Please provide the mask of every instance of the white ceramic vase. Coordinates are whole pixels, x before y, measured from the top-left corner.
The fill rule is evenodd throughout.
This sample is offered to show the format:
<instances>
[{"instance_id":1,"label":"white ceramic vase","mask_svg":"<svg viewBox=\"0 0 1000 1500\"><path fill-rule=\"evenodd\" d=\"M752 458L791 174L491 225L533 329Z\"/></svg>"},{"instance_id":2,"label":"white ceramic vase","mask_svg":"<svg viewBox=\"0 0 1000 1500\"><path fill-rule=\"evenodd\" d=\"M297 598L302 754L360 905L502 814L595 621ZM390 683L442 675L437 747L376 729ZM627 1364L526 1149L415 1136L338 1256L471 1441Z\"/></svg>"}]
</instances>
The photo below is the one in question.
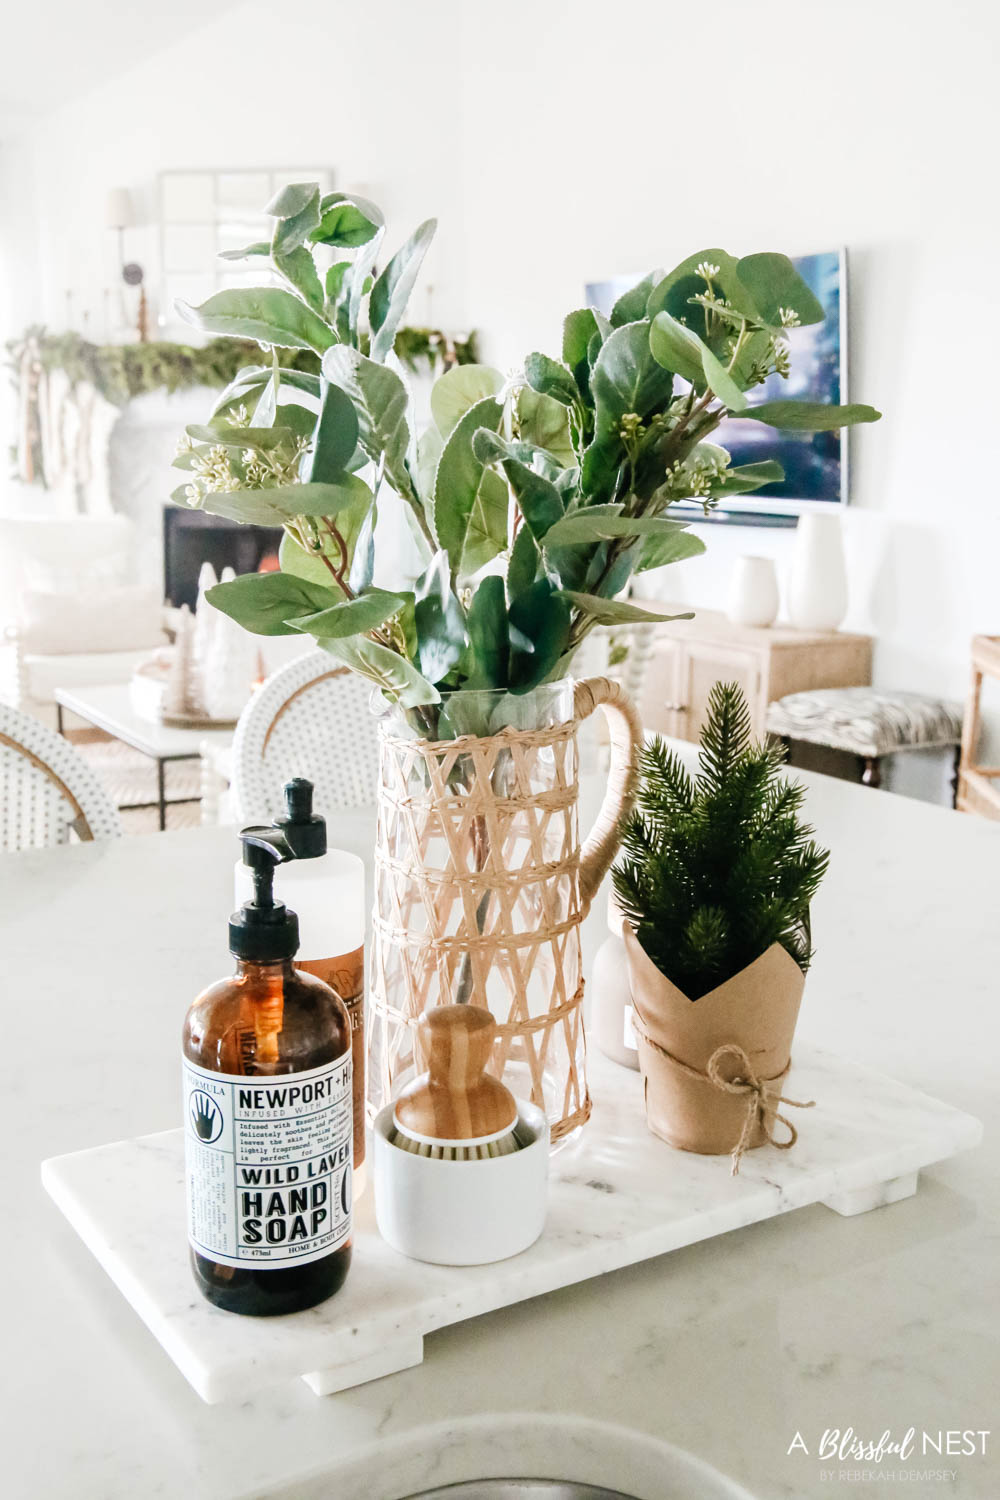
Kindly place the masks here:
<instances>
[{"instance_id":1,"label":"white ceramic vase","mask_svg":"<svg viewBox=\"0 0 1000 1500\"><path fill-rule=\"evenodd\" d=\"M607 919L608 935L594 957L588 987L591 1003L588 1032L602 1052L618 1064L638 1071L639 1065L627 956L622 936L622 914L612 889L607 898Z\"/></svg>"},{"instance_id":2,"label":"white ceramic vase","mask_svg":"<svg viewBox=\"0 0 1000 1500\"><path fill-rule=\"evenodd\" d=\"M779 605L777 577L773 558L745 555L736 560L731 581L728 614L733 623L747 626L764 627L771 625L777 616Z\"/></svg>"},{"instance_id":3,"label":"white ceramic vase","mask_svg":"<svg viewBox=\"0 0 1000 1500\"><path fill-rule=\"evenodd\" d=\"M810 630L834 630L842 623L847 610L848 599L845 556L839 516L810 512L799 517L792 559L787 603L789 620L795 628Z\"/></svg>"}]
</instances>

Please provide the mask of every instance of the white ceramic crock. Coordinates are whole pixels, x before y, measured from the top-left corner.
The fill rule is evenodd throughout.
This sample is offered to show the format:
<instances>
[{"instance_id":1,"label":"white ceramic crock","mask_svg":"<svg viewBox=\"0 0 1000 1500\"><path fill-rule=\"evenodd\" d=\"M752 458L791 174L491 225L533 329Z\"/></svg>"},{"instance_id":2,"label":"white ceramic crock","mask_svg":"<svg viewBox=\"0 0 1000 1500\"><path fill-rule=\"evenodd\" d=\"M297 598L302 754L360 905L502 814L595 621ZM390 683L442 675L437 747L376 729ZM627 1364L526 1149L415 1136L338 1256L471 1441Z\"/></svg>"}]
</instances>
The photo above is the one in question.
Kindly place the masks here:
<instances>
[{"instance_id":1,"label":"white ceramic crock","mask_svg":"<svg viewBox=\"0 0 1000 1500\"><path fill-rule=\"evenodd\" d=\"M829 631L837 629L845 617L848 604L847 573L840 516L808 512L799 517L791 563L787 604L789 620L797 629Z\"/></svg>"},{"instance_id":2,"label":"white ceramic crock","mask_svg":"<svg viewBox=\"0 0 1000 1500\"><path fill-rule=\"evenodd\" d=\"M736 624L754 627L766 627L771 625L777 617L779 606L779 595L775 562L769 557L745 555L736 559L731 580L728 610L728 618Z\"/></svg>"},{"instance_id":3,"label":"white ceramic crock","mask_svg":"<svg viewBox=\"0 0 1000 1500\"><path fill-rule=\"evenodd\" d=\"M530 1143L512 1154L483 1161L451 1161L415 1155L390 1143L394 1105L390 1103L378 1113L373 1127L375 1212L379 1232L394 1249L413 1259L444 1265L478 1265L506 1259L528 1248L541 1235L546 1215L550 1128L543 1112L527 1102L518 1101L519 1133L533 1137Z\"/></svg>"}]
</instances>

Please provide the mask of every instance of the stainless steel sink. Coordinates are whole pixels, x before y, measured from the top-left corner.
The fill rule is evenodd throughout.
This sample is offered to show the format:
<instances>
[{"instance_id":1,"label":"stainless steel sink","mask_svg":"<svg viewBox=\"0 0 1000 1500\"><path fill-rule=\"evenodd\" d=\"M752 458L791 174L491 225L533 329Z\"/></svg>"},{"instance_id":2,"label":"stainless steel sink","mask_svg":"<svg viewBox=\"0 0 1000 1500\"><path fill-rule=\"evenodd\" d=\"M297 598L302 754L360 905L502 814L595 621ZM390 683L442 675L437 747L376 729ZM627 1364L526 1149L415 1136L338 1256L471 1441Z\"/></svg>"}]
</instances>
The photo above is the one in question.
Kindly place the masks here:
<instances>
[{"instance_id":1,"label":"stainless steel sink","mask_svg":"<svg viewBox=\"0 0 1000 1500\"><path fill-rule=\"evenodd\" d=\"M560 1482L526 1479L504 1479L500 1480L479 1480L452 1485L413 1495L407 1500L637 1500L621 1492L568 1481Z\"/></svg>"},{"instance_id":2,"label":"stainless steel sink","mask_svg":"<svg viewBox=\"0 0 1000 1500\"><path fill-rule=\"evenodd\" d=\"M647 1433L575 1414L511 1413L481 1413L419 1426L390 1438L382 1437L345 1464L340 1458L310 1475L258 1491L254 1500L432 1500L755 1500L748 1491L697 1457ZM526 1476L483 1478L492 1468L493 1474Z\"/></svg>"}]
</instances>

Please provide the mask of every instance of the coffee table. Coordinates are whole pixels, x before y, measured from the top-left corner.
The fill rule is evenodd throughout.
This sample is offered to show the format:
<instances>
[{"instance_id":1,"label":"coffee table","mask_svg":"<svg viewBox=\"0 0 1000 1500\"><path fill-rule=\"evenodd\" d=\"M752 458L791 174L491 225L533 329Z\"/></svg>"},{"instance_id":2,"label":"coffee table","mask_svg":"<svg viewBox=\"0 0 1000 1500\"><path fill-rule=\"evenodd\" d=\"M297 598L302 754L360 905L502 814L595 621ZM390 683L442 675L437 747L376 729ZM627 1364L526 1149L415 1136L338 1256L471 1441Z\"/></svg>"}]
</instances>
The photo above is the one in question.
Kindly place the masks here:
<instances>
[{"instance_id":1,"label":"coffee table","mask_svg":"<svg viewBox=\"0 0 1000 1500\"><path fill-rule=\"evenodd\" d=\"M230 745L234 734L231 729L184 728L169 726L141 718L133 709L127 683L70 689L57 687L54 692L59 733L64 733L64 711L68 711L149 757L156 762L158 796L155 802L124 804L123 810L158 807L159 829L165 831L167 806L199 801L199 798L166 799L165 768L166 762L200 759L202 744L206 742L221 747Z\"/></svg>"}]
</instances>

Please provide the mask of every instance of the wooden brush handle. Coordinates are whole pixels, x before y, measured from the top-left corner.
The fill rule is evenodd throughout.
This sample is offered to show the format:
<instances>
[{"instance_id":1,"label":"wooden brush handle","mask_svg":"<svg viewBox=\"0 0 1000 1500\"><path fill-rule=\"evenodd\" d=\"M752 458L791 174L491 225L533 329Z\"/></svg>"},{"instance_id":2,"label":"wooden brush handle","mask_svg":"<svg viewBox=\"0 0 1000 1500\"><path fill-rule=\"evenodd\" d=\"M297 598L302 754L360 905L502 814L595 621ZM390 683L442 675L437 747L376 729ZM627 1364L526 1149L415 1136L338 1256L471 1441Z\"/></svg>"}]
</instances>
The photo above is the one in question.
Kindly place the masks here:
<instances>
[{"instance_id":1,"label":"wooden brush handle","mask_svg":"<svg viewBox=\"0 0 1000 1500\"><path fill-rule=\"evenodd\" d=\"M513 1128L518 1112L513 1096L503 1084L485 1073L497 1034L494 1019L487 1010L471 1005L445 1005L425 1012L417 1023L414 1051L428 1070L407 1087L396 1102L395 1113L398 1125L412 1134L444 1140L471 1141Z\"/></svg>"}]
</instances>

